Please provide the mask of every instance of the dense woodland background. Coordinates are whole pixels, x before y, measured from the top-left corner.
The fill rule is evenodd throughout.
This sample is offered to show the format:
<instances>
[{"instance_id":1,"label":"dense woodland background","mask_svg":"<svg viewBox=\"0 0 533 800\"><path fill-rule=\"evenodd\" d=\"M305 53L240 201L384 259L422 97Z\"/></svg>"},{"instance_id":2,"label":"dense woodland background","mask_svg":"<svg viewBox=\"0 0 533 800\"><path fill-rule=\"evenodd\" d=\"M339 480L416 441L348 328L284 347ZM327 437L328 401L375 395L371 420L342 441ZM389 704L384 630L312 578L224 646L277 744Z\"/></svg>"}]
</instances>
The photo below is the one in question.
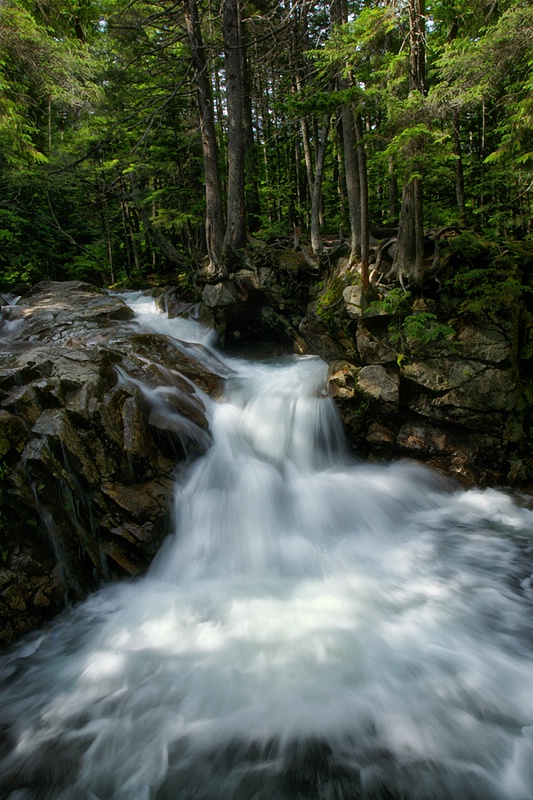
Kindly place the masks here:
<instances>
[{"instance_id":1,"label":"dense woodland background","mask_svg":"<svg viewBox=\"0 0 533 800\"><path fill-rule=\"evenodd\" d=\"M200 270L216 278L236 268L247 244L284 237L312 259L332 237L344 237L366 283L373 245L399 225L393 272L415 284L423 268L424 230L451 227L460 232L454 246L465 250L483 247L519 262L532 237L533 139L533 8L528 0L386 0L379 2L248 1L175 0L3 0L0 6L0 257L2 288L43 279L82 278L109 285L163 275L192 288Z\"/></svg>"}]
</instances>

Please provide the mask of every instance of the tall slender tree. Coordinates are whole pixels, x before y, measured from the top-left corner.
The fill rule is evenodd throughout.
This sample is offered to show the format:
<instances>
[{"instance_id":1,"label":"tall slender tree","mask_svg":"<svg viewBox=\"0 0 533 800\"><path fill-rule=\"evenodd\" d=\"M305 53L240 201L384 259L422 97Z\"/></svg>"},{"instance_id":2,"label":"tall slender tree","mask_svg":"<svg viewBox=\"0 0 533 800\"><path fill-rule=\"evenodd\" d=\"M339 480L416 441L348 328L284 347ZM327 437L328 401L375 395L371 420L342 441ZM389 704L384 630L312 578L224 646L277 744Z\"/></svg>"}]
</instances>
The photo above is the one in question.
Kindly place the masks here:
<instances>
[{"instance_id":1,"label":"tall slender tree","mask_svg":"<svg viewBox=\"0 0 533 800\"><path fill-rule=\"evenodd\" d=\"M244 120L244 85L243 81L239 0L222 0L222 20L225 61L227 123L227 160L228 168L226 229L224 241L224 254L227 262L237 264L239 259L239 252L245 245L245 135Z\"/></svg>"},{"instance_id":2,"label":"tall slender tree","mask_svg":"<svg viewBox=\"0 0 533 800\"><path fill-rule=\"evenodd\" d=\"M415 132L407 146L406 160L397 247L394 267L401 280L408 278L418 282L421 278L423 270L424 252L423 186L419 163L422 145L419 138ZM424 97L426 90L426 64L425 17L424 0L408 0L407 5L409 24L409 92Z\"/></svg>"},{"instance_id":3,"label":"tall slender tree","mask_svg":"<svg viewBox=\"0 0 533 800\"><path fill-rule=\"evenodd\" d=\"M183 0L185 22L191 55L198 107L203 156L206 206L205 219L206 244L209 261L209 272L212 277L219 277L224 271L223 259L224 251L224 221L222 187L219 169L218 147L216 134L211 87L197 4L196 0Z\"/></svg>"}]
</instances>

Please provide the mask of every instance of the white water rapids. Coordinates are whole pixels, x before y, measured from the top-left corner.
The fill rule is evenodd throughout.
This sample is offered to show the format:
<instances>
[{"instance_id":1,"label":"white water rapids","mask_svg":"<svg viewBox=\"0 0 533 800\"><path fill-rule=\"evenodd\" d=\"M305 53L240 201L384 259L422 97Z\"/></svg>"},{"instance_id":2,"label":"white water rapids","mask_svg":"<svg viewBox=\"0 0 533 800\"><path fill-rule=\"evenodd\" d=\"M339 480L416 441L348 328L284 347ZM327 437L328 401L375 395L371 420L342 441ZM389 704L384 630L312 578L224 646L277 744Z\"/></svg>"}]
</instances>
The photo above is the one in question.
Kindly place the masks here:
<instances>
[{"instance_id":1,"label":"white water rapids","mask_svg":"<svg viewBox=\"0 0 533 800\"><path fill-rule=\"evenodd\" d=\"M5 732L0 768L0 798L23 800L371 800L530 800L533 796L533 662L531 557L533 514L501 491L457 491L426 469L406 462L377 467L349 460L333 403L323 392L327 368L318 358L294 358L255 364L231 359L225 399L210 406L214 444L176 490L176 528L144 578L105 588L0 658L0 726ZM210 342L205 329L167 320L144 303L142 324L182 339Z\"/></svg>"}]
</instances>

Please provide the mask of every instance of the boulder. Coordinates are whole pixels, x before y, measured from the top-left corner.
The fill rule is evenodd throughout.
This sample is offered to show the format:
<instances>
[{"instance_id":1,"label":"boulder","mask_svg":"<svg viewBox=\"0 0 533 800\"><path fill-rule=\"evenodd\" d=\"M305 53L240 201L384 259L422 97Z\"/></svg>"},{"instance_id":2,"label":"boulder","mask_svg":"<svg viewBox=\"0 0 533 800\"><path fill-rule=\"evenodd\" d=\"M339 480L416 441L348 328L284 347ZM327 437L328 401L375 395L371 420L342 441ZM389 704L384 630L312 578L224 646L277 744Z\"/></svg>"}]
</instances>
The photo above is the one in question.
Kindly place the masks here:
<instances>
[{"instance_id":1,"label":"boulder","mask_svg":"<svg viewBox=\"0 0 533 800\"><path fill-rule=\"evenodd\" d=\"M307 315L302 318L299 327L299 332L307 344L310 352L317 354L327 361L342 360L346 355L346 349L338 340L333 337L324 323L316 313L311 309L309 309Z\"/></svg>"},{"instance_id":2,"label":"boulder","mask_svg":"<svg viewBox=\"0 0 533 800\"><path fill-rule=\"evenodd\" d=\"M327 384L328 394L335 398L349 399L354 397L356 389L356 384L357 376L360 371L356 366L346 361L342 360L333 362L330 366Z\"/></svg>"},{"instance_id":3,"label":"boulder","mask_svg":"<svg viewBox=\"0 0 533 800\"><path fill-rule=\"evenodd\" d=\"M361 368L357 380L357 389L370 400L379 401L394 409L398 408L400 396L399 392L400 388L400 378L398 374L380 365L372 365Z\"/></svg>"},{"instance_id":4,"label":"boulder","mask_svg":"<svg viewBox=\"0 0 533 800\"><path fill-rule=\"evenodd\" d=\"M198 385L206 394L217 395L230 369L199 345L178 342L165 336L139 333L138 327L130 325L133 313L120 297L108 295L84 283L73 281L64 283L44 282L33 288L17 305L23 324L0 358L0 626L0 644L9 642L62 608L66 600L78 600L102 581L135 574L147 566L168 531L176 472L210 446L209 425Z\"/></svg>"},{"instance_id":5,"label":"boulder","mask_svg":"<svg viewBox=\"0 0 533 800\"><path fill-rule=\"evenodd\" d=\"M345 305L347 314L353 319L358 319L363 315L365 306L365 300L363 290L361 285L348 285L343 291L343 298Z\"/></svg>"},{"instance_id":6,"label":"boulder","mask_svg":"<svg viewBox=\"0 0 533 800\"><path fill-rule=\"evenodd\" d=\"M371 331L369 327L362 322L357 326L356 335L356 341L357 347L361 360L364 365L396 363L398 354L397 349L391 341L386 329L380 328Z\"/></svg>"},{"instance_id":7,"label":"boulder","mask_svg":"<svg viewBox=\"0 0 533 800\"><path fill-rule=\"evenodd\" d=\"M233 281L225 281L214 284L206 284L203 290L202 299L205 305L211 309L218 309L225 308L232 305L237 301L238 293L236 285Z\"/></svg>"}]
</instances>

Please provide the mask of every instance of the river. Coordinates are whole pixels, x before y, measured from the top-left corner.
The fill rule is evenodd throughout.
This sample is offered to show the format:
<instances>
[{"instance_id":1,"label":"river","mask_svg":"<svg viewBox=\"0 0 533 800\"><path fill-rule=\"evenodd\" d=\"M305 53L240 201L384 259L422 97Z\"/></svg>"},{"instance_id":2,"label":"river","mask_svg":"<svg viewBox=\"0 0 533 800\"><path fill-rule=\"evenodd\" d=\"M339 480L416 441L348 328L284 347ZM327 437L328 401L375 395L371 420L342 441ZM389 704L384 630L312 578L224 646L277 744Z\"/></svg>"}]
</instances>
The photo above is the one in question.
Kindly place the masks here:
<instances>
[{"instance_id":1,"label":"river","mask_svg":"<svg viewBox=\"0 0 533 800\"><path fill-rule=\"evenodd\" d=\"M422 466L407 462L369 465L348 454L334 402L324 392L328 366L316 357L286 357L266 362L225 359L232 372L220 403L207 400L214 444L176 485L174 530L144 577L105 587L0 657L0 797L9 800L498 800L530 800L533 796L533 653L532 512L501 490L462 490ZM197 323L166 319L146 298L130 295L139 326L202 345L209 356L213 335Z\"/></svg>"}]
</instances>

